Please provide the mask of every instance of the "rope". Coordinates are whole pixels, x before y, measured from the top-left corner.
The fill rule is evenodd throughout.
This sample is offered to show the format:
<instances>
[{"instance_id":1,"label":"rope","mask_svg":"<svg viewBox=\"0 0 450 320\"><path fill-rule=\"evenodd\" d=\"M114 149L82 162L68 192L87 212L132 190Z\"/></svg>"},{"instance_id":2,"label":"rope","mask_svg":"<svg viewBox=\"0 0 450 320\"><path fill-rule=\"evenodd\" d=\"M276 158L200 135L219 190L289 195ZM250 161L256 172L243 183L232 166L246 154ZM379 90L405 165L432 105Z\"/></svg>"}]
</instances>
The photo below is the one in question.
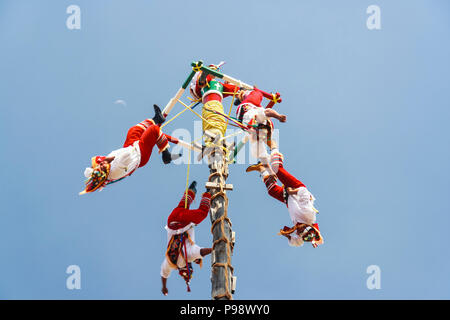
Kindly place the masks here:
<instances>
[{"instance_id":1,"label":"rope","mask_svg":"<svg viewBox=\"0 0 450 320\"><path fill-rule=\"evenodd\" d=\"M223 267L227 268L228 267L232 270L234 271L234 268L230 265L227 263L220 263L216 262L214 265L219 267Z\"/></svg>"},{"instance_id":2,"label":"rope","mask_svg":"<svg viewBox=\"0 0 450 320\"><path fill-rule=\"evenodd\" d=\"M202 127L204 132L209 131L215 135L224 136L226 131L227 125L226 120L219 114L223 113L223 106L221 102L217 100L210 100L204 104L202 110L202 114L203 118L207 119L207 122L204 121Z\"/></svg>"},{"instance_id":3,"label":"rope","mask_svg":"<svg viewBox=\"0 0 450 320\"><path fill-rule=\"evenodd\" d=\"M162 128L171 122L187 110L186 108L184 109L174 116L169 120L165 122L165 123L161 125L161 129ZM194 105L200 101L198 100L193 100L193 101L189 106L189 108L194 107L192 106L196 107Z\"/></svg>"},{"instance_id":4,"label":"rope","mask_svg":"<svg viewBox=\"0 0 450 320\"><path fill-rule=\"evenodd\" d=\"M230 117L232 109L233 104L235 99L235 96L237 92L237 88L233 91L233 95L229 110L228 115ZM226 123L227 125L228 126L229 121L228 119Z\"/></svg>"},{"instance_id":5,"label":"rope","mask_svg":"<svg viewBox=\"0 0 450 320\"><path fill-rule=\"evenodd\" d=\"M228 223L231 229L231 222L227 215L228 209L228 198L224 190L224 185L226 180L225 167L227 165L224 160L224 166L211 172L209 176L208 181L212 181L213 178L218 177L220 187L219 191L212 195L211 200L211 204L217 197L221 197L225 200L224 210L224 214L220 217L213 221L211 228L211 234L216 227L220 226L220 231L222 236L214 241L212 247L214 251L216 245L221 242L225 243L226 247L227 257L226 263L213 262L212 266L212 270L219 267L224 268L225 280L225 293L219 294L213 297L213 299L227 298L229 300L233 299L229 286L230 281L229 274L233 274L234 269L231 264L231 256L233 248L233 245L230 241L225 235L225 223Z\"/></svg>"},{"instance_id":6,"label":"rope","mask_svg":"<svg viewBox=\"0 0 450 320\"><path fill-rule=\"evenodd\" d=\"M228 300L232 300L232 298L231 293L230 295L227 291L227 293L219 295L218 295L214 298L219 299L225 297L227 297Z\"/></svg>"},{"instance_id":7,"label":"rope","mask_svg":"<svg viewBox=\"0 0 450 320\"><path fill-rule=\"evenodd\" d=\"M180 100L177 101L179 102L186 108L192 112L196 115L201 119L211 125L210 123L199 114L193 110L192 109L191 107L187 105L183 102Z\"/></svg>"},{"instance_id":8,"label":"rope","mask_svg":"<svg viewBox=\"0 0 450 320\"><path fill-rule=\"evenodd\" d=\"M185 199L185 209L187 209L188 190L189 180L190 169L191 157L191 151L189 148L188 157L187 175L186 182Z\"/></svg>"},{"instance_id":9,"label":"rope","mask_svg":"<svg viewBox=\"0 0 450 320\"><path fill-rule=\"evenodd\" d=\"M177 114L169 120L162 124L161 127L162 128L171 122L176 118L187 110L188 109L183 109L182 111Z\"/></svg>"},{"instance_id":10,"label":"rope","mask_svg":"<svg viewBox=\"0 0 450 320\"><path fill-rule=\"evenodd\" d=\"M238 132L231 134L220 139L222 140L219 141L222 141L232 137L240 134L244 132L242 131L238 131Z\"/></svg>"},{"instance_id":11,"label":"rope","mask_svg":"<svg viewBox=\"0 0 450 320\"><path fill-rule=\"evenodd\" d=\"M210 109L204 106L203 108L209 111L217 114L232 122L243 130L245 131L248 130L247 126L236 120L226 114L220 112L216 110Z\"/></svg>"},{"instance_id":12,"label":"rope","mask_svg":"<svg viewBox=\"0 0 450 320\"><path fill-rule=\"evenodd\" d=\"M215 221L214 222L211 227L211 232L212 232L216 225L221 222L225 220L226 221L229 223L230 227L232 226L231 220L227 217L223 216Z\"/></svg>"},{"instance_id":13,"label":"rope","mask_svg":"<svg viewBox=\"0 0 450 320\"><path fill-rule=\"evenodd\" d=\"M211 126L215 126L212 123L196 112L192 109L200 102L200 99L195 100L189 99L193 102L189 105L187 105L179 99L177 101L181 103L184 107L184 109L178 113L169 120L164 123L161 127L162 128L174 120L182 114L188 109L201 119L207 123ZM226 115L218 111L207 108L204 109L213 112L222 116L227 119L225 127L227 126L230 120L236 123L230 125L240 128L244 130L245 126L236 120L231 117L230 116L232 109L233 103L237 92L236 90L230 94L234 95L233 96L228 115ZM222 141L228 138L236 135L240 133L240 132L229 135L228 137L223 137L219 140ZM229 155L229 149L222 147L227 156ZM194 142L192 140L191 144Z\"/></svg>"},{"instance_id":14,"label":"rope","mask_svg":"<svg viewBox=\"0 0 450 320\"><path fill-rule=\"evenodd\" d=\"M226 158L228 158L230 154L230 150L223 145L220 145L220 142L223 141L223 138L221 138L218 145L212 142L206 141L205 142L205 146L208 148L221 149L225 154Z\"/></svg>"},{"instance_id":15,"label":"rope","mask_svg":"<svg viewBox=\"0 0 450 320\"><path fill-rule=\"evenodd\" d=\"M190 272L188 259L187 252L186 240L185 239L182 234L182 245L184 245L184 255L186 266L188 277L189 280L190 278ZM192 291L191 290L189 285L189 281L186 281L187 289L188 292Z\"/></svg>"}]
</instances>

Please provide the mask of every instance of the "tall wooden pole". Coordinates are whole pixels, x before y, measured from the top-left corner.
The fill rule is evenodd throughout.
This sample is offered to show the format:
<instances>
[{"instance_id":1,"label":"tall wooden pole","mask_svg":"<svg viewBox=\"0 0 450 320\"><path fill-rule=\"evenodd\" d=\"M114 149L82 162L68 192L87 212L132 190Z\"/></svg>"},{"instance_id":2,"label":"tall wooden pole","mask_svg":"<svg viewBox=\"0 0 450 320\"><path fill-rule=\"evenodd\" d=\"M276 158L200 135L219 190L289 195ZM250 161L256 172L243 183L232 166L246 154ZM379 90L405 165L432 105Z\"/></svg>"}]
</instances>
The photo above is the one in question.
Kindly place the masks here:
<instances>
[{"instance_id":1,"label":"tall wooden pole","mask_svg":"<svg viewBox=\"0 0 450 320\"><path fill-rule=\"evenodd\" d=\"M234 235L231 222L228 216L228 198L225 190L232 190L232 185L225 183L228 176L228 166L224 152L221 148L216 148L214 152L208 156L209 161L210 175L206 186L210 191L212 195L211 202L210 217L212 225L211 230L213 237L213 250L211 258L212 268L211 280L212 284L212 299L219 300L233 300L232 294L234 290L236 278L233 275L233 268L231 264L231 260L234 243Z\"/></svg>"}]
</instances>

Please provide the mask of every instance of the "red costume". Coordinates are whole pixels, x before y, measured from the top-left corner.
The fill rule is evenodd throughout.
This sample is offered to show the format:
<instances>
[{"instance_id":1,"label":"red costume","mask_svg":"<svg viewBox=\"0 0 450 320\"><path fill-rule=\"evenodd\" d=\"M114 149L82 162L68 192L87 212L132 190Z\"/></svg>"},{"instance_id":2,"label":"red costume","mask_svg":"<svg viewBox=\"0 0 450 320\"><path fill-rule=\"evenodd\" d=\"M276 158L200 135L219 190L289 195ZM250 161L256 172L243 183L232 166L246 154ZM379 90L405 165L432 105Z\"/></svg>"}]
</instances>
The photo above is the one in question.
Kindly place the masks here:
<instances>
[{"instance_id":1,"label":"red costume","mask_svg":"<svg viewBox=\"0 0 450 320\"><path fill-rule=\"evenodd\" d=\"M156 145L161 153L169 147L167 138L162 132L159 125L156 125L152 119L146 119L128 130L127 136L124 144L122 148L112 151L107 157L103 156L96 156L91 159L91 167L85 169L85 175L88 179L85 190L79 194L83 194L97 190L101 190L106 185L120 180L132 174L138 168L146 165L150 158L154 146ZM115 157L108 166L106 170L101 170L99 164L108 157Z\"/></svg>"},{"instance_id":2,"label":"red costume","mask_svg":"<svg viewBox=\"0 0 450 320\"><path fill-rule=\"evenodd\" d=\"M125 148L131 145L137 141L139 141L139 146L141 154L141 159L139 167L145 166L150 158L154 146L157 145L160 153L169 147L168 141L166 137L162 132L159 125L156 125L152 119L147 119L130 128L123 146Z\"/></svg>"},{"instance_id":3,"label":"red costume","mask_svg":"<svg viewBox=\"0 0 450 320\"><path fill-rule=\"evenodd\" d=\"M261 103L263 99L263 95L260 91L255 89L255 90L250 91L246 91L245 95L244 93L244 98L237 108L236 112L236 116L239 121L242 122L244 114L248 111L248 107L251 105L257 107L261 107L262 109Z\"/></svg>"},{"instance_id":4,"label":"red costume","mask_svg":"<svg viewBox=\"0 0 450 320\"><path fill-rule=\"evenodd\" d=\"M309 191L303 183L288 172L283 165L283 157L280 152L274 151L271 157L271 166L273 171L276 172L276 176L271 175L266 171L263 172L263 180L267 188L269 195L278 200L286 204L292 221L294 226L290 228L286 226L280 231L281 235L289 236L290 244L300 245L305 241L311 241L314 247L323 243L323 239L320 233L318 224L316 222L316 213L318 212L314 207L315 198ZM305 237L302 239L297 236L297 231L300 230L300 234L313 228L311 237ZM286 189L290 188L298 190L293 194L289 194ZM281 180L282 186L277 185L277 179Z\"/></svg>"},{"instance_id":5,"label":"red costume","mask_svg":"<svg viewBox=\"0 0 450 320\"><path fill-rule=\"evenodd\" d=\"M177 269L186 282L188 290L190 292L189 282L192 277L193 271L191 263L194 261L201 261L202 258L201 253L202 248L195 244L195 239L194 226L202 222L208 214L210 207L211 194L206 191L203 195L198 209L189 209L195 197L195 192L188 189L187 198L185 193L178 205L172 212L168 218L166 228L168 236L168 243L165 258L161 266L161 277L168 279L172 270Z\"/></svg>"},{"instance_id":6,"label":"red costume","mask_svg":"<svg viewBox=\"0 0 450 320\"><path fill-rule=\"evenodd\" d=\"M211 194L206 192L202 196L199 208L197 209L189 209L191 204L195 198L195 194L192 190L188 190L186 203L186 194L183 194L183 196L177 207L174 209L168 218L167 225L168 228L175 233L181 233L185 231L190 227L198 224L204 220L208 214L210 208L210 204Z\"/></svg>"},{"instance_id":7,"label":"red costume","mask_svg":"<svg viewBox=\"0 0 450 320\"><path fill-rule=\"evenodd\" d=\"M243 99L236 109L236 118L241 122L245 122L248 124L257 124L255 123L250 123L250 119L255 118L256 114L260 114L258 123L259 122L266 120L272 131L274 127L271 120L265 117L261 111L253 112L251 114L247 114L247 117L244 115L253 108L257 108L257 110L260 108L263 110L265 109L272 108L275 102L281 102L281 98L279 97L279 93L273 94L269 94L257 88L252 89L254 90L246 90L241 98ZM263 107L261 104L264 97L270 100L270 101L266 107ZM261 118L266 118L264 120Z\"/></svg>"},{"instance_id":8,"label":"red costume","mask_svg":"<svg viewBox=\"0 0 450 320\"><path fill-rule=\"evenodd\" d=\"M287 206L287 195L284 188L291 187L295 189L302 187L307 187L303 183L292 175L281 165L276 173L276 176L284 186L279 186L277 183L277 179L272 176L268 176L264 181L266 185L269 195L278 200L286 204Z\"/></svg>"}]
</instances>

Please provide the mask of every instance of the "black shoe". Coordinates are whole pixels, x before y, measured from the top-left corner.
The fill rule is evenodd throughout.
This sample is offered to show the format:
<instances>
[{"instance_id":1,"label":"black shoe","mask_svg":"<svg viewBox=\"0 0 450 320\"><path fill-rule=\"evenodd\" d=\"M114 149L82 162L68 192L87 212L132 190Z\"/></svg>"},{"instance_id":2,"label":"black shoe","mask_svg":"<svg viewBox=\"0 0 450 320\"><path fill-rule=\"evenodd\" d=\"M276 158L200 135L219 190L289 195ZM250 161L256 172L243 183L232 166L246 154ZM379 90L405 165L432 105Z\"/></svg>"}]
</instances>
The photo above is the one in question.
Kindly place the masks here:
<instances>
[{"instance_id":1,"label":"black shoe","mask_svg":"<svg viewBox=\"0 0 450 320\"><path fill-rule=\"evenodd\" d=\"M173 160L175 160L181 157L182 156L181 152L180 154L174 154L172 155L167 149L162 152L162 159L164 164L168 164Z\"/></svg>"},{"instance_id":2,"label":"black shoe","mask_svg":"<svg viewBox=\"0 0 450 320\"><path fill-rule=\"evenodd\" d=\"M154 103L155 116L153 118L153 122L154 120L155 124L159 125L165 122L166 119L162 113L161 109L155 104Z\"/></svg>"},{"instance_id":3,"label":"black shoe","mask_svg":"<svg viewBox=\"0 0 450 320\"><path fill-rule=\"evenodd\" d=\"M190 184L189 189L190 190L191 190L195 193L197 193L197 188L196 190L197 183L198 182L194 181Z\"/></svg>"}]
</instances>

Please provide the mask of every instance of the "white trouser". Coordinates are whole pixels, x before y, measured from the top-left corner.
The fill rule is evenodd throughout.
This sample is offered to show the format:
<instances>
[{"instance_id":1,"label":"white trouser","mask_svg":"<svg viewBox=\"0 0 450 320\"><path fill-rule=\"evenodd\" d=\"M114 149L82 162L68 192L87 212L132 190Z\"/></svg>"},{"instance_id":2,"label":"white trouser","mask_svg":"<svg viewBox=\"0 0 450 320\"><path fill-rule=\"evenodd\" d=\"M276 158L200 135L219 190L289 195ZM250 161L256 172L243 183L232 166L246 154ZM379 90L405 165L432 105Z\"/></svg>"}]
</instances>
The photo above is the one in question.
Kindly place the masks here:
<instances>
[{"instance_id":1,"label":"white trouser","mask_svg":"<svg viewBox=\"0 0 450 320\"><path fill-rule=\"evenodd\" d=\"M267 138L267 134L266 130L260 130L258 131L253 129L249 131L251 156L261 161L262 163L267 164L269 163L270 157L267 151L266 144ZM268 119L265 114L265 109L258 107L250 107L248 111L244 114L243 118L243 122L246 124L250 123L250 121L254 119L257 122L254 124L267 124Z\"/></svg>"}]
</instances>

